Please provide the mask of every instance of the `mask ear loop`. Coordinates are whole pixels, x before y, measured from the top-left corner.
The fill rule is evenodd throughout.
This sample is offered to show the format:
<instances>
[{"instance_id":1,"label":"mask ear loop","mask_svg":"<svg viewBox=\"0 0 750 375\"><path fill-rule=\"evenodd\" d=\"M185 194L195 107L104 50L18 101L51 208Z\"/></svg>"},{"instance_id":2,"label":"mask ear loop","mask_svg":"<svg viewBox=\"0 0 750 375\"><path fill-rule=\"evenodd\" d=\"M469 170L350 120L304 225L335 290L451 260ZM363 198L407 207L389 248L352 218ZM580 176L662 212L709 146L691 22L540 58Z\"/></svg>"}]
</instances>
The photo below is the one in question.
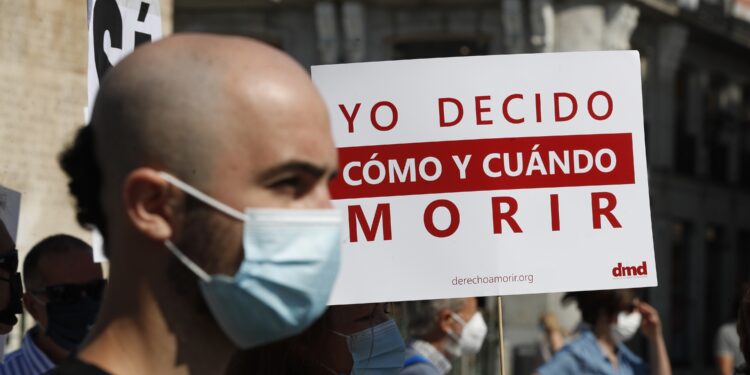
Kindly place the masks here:
<instances>
[{"instance_id":1,"label":"mask ear loop","mask_svg":"<svg viewBox=\"0 0 750 375\"><path fill-rule=\"evenodd\" d=\"M370 336L371 338L370 347L366 364L366 368L363 374L366 373L367 369L369 369L369 364L373 354L374 348L375 337L374 330L374 324L375 313L377 308L379 304L376 303L374 306L370 316L369 324L370 326Z\"/></svg>"},{"instance_id":2,"label":"mask ear loop","mask_svg":"<svg viewBox=\"0 0 750 375\"><path fill-rule=\"evenodd\" d=\"M462 325L462 327L465 327L468 322L469 321L465 321L461 316L456 313L452 311L451 312L451 317Z\"/></svg>"},{"instance_id":3,"label":"mask ear loop","mask_svg":"<svg viewBox=\"0 0 750 375\"><path fill-rule=\"evenodd\" d=\"M227 215L240 221L245 221L245 215L241 212L219 201L195 188L173 176L165 172L159 172L159 175L164 179L181 190L208 205L218 210Z\"/></svg>"},{"instance_id":4,"label":"mask ear loop","mask_svg":"<svg viewBox=\"0 0 750 375\"><path fill-rule=\"evenodd\" d=\"M321 360L321 354L319 351L315 359L318 365L325 370L334 375L341 375L339 373L328 366ZM328 325L328 320L326 316L322 322L324 331L330 332L346 339L348 337L343 334L329 328ZM348 347L348 340L347 342L347 349Z\"/></svg>"},{"instance_id":5,"label":"mask ear loop","mask_svg":"<svg viewBox=\"0 0 750 375\"><path fill-rule=\"evenodd\" d=\"M210 282L210 277L207 273L191 260L180 251L170 240L165 240L164 243L167 248L187 267L195 274L201 279L205 282Z\"/></svg>"},{"instance_id":6,"label":"mask ear loop","mask_svg":"<svg viewBox=\"0 0 750 375\"><path fill-rule=\"evenodd\" d=\"M240 221L245 221L245 217L243 213L217 200L175 177L168 173L162 171L158 173L164 180L191 196L229 216ZM178 259L204 282L209 282L211 278L208 274L178 249L171 240L165 240L164 244Z\"/></svg>"}]
</instances>

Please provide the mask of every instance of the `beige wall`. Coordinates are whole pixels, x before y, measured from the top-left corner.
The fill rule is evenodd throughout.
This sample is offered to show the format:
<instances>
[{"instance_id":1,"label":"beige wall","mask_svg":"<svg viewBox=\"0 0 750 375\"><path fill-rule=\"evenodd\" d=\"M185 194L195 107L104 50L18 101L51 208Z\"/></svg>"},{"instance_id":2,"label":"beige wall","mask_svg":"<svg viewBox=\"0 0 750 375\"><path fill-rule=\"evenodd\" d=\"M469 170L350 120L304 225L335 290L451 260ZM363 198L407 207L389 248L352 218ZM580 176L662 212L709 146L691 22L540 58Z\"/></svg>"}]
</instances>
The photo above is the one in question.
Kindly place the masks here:
<instances>
[{"instance_id":1,"label":"beige wall","mask_svg":"<svg viewBox=\"0 0 750 375\"><path fill-rule=\"evenodd\" d=\"M82 124L82 109L86 100L86 17L85 4L78 0L0 0L0 148L2 155L0 166L0 183L22 193L21 212L17 247L23 252L45 235L62 232L83 236L83 232L75 223L73 211L66 189L66 180L56 163L56 157L76 127Z\"/></svg>"},{"instance_id":2,"label":"beige wall","mask_svg":"<svg viewBox=\"0 0 750 375\"><path fill-rule=\"evenodd\" d=\"M0 0L0 183L22 193L21 209L17 247L23 256L33 244L46 236L56 233L69 233L90 242L89 235L76 224L72 202L66 187L67 180L57 165L57 156L83 121L83 108L86 104L87 39L86 16L86 0ZM172 31L172 0L161 0L165 34Z\"/></svg>"}]
</instances>

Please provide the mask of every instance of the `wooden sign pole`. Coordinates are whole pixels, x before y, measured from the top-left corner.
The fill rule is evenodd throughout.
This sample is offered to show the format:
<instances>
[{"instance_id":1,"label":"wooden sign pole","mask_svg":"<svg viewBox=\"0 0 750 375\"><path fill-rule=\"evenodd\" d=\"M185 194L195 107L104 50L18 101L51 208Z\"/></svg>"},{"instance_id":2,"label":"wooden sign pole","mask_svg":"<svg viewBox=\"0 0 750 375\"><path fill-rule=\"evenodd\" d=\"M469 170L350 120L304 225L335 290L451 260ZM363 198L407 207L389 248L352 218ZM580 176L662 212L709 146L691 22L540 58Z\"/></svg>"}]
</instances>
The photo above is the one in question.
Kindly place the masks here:
<instances>
[{"instance_id":1,"label":"wooden sign pole","mask_svg":"<svg viewBox=\"0 0 750 375\"><path fill-rule=\"evenodd\" d=\"M500 365L499 367L500 371L500 375L506 375L506 369L505 350L503 330L503 316L502 301L501 297L498 297L498 322L499 344L499 355Z\"/></svg>"}]
</instances>

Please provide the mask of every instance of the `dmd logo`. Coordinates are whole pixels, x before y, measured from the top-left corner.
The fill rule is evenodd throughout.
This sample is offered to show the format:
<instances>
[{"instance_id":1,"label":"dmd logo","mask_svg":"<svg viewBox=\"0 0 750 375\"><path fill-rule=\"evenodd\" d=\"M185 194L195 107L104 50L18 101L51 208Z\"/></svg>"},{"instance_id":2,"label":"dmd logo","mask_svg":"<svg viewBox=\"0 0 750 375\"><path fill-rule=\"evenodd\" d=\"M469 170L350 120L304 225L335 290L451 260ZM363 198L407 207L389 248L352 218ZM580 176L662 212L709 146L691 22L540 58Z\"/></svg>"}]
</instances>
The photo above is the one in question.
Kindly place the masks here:
<instances>
[{"instance_id":1,"label":"dmd logo","mask_svg":"<svg viewBox=\"0 0 750 375\"><path fill-rule=\"evenodd\" d=\"M612 269L612 273L613 277L632 277L645 276L648 274L647 265L646 261L643 261L641 265L637 266L623 266L622 263L618 263L617 266Z\"/></svg>"}]
</instances>

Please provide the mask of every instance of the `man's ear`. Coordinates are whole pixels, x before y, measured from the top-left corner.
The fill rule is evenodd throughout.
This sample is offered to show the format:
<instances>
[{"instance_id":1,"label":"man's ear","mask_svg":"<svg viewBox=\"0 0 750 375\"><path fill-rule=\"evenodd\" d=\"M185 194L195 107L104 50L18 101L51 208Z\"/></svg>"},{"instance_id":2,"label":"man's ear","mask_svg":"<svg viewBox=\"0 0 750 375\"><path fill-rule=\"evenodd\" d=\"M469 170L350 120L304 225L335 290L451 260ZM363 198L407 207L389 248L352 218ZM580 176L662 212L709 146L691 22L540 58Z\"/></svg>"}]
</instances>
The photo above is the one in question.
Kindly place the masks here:
<instances>
[{"instance_id":1,"label":"man's ear","mask_svg":"<svg viewBox=\"0 0 750 375\"><path fill-rule=\"evenodd\" d=\"M124 181L123 198L126 213L133 227L147 237L158 242L162 242L172 237L175 216L171 204L174 194L173 186L162 178L157 171L149 168L138 168L131 172Z\"/></svg>"},{"instance_id":2,"label":"man's ear","mask_svg":"<svg viewBox=\"0 0 750 375\"><path fill-rule=\"evenodd\" d=\"M451 311L447 309L442 309L438 314L438 325L444 333L453 332L452 324L452 320L453 320L452 316Z\"/></svg>"},{"instance_id":3,"label":"man's ear","mask_svg":"<svg viewBox=\"0 0 750 375\"><path fill-rule=\"evenodd\" d=\"M30 292L27 292L22 295L22 302L25 310L37 321L39 321L39 304L37 304Z\"/></svg>"}]
</instances>

